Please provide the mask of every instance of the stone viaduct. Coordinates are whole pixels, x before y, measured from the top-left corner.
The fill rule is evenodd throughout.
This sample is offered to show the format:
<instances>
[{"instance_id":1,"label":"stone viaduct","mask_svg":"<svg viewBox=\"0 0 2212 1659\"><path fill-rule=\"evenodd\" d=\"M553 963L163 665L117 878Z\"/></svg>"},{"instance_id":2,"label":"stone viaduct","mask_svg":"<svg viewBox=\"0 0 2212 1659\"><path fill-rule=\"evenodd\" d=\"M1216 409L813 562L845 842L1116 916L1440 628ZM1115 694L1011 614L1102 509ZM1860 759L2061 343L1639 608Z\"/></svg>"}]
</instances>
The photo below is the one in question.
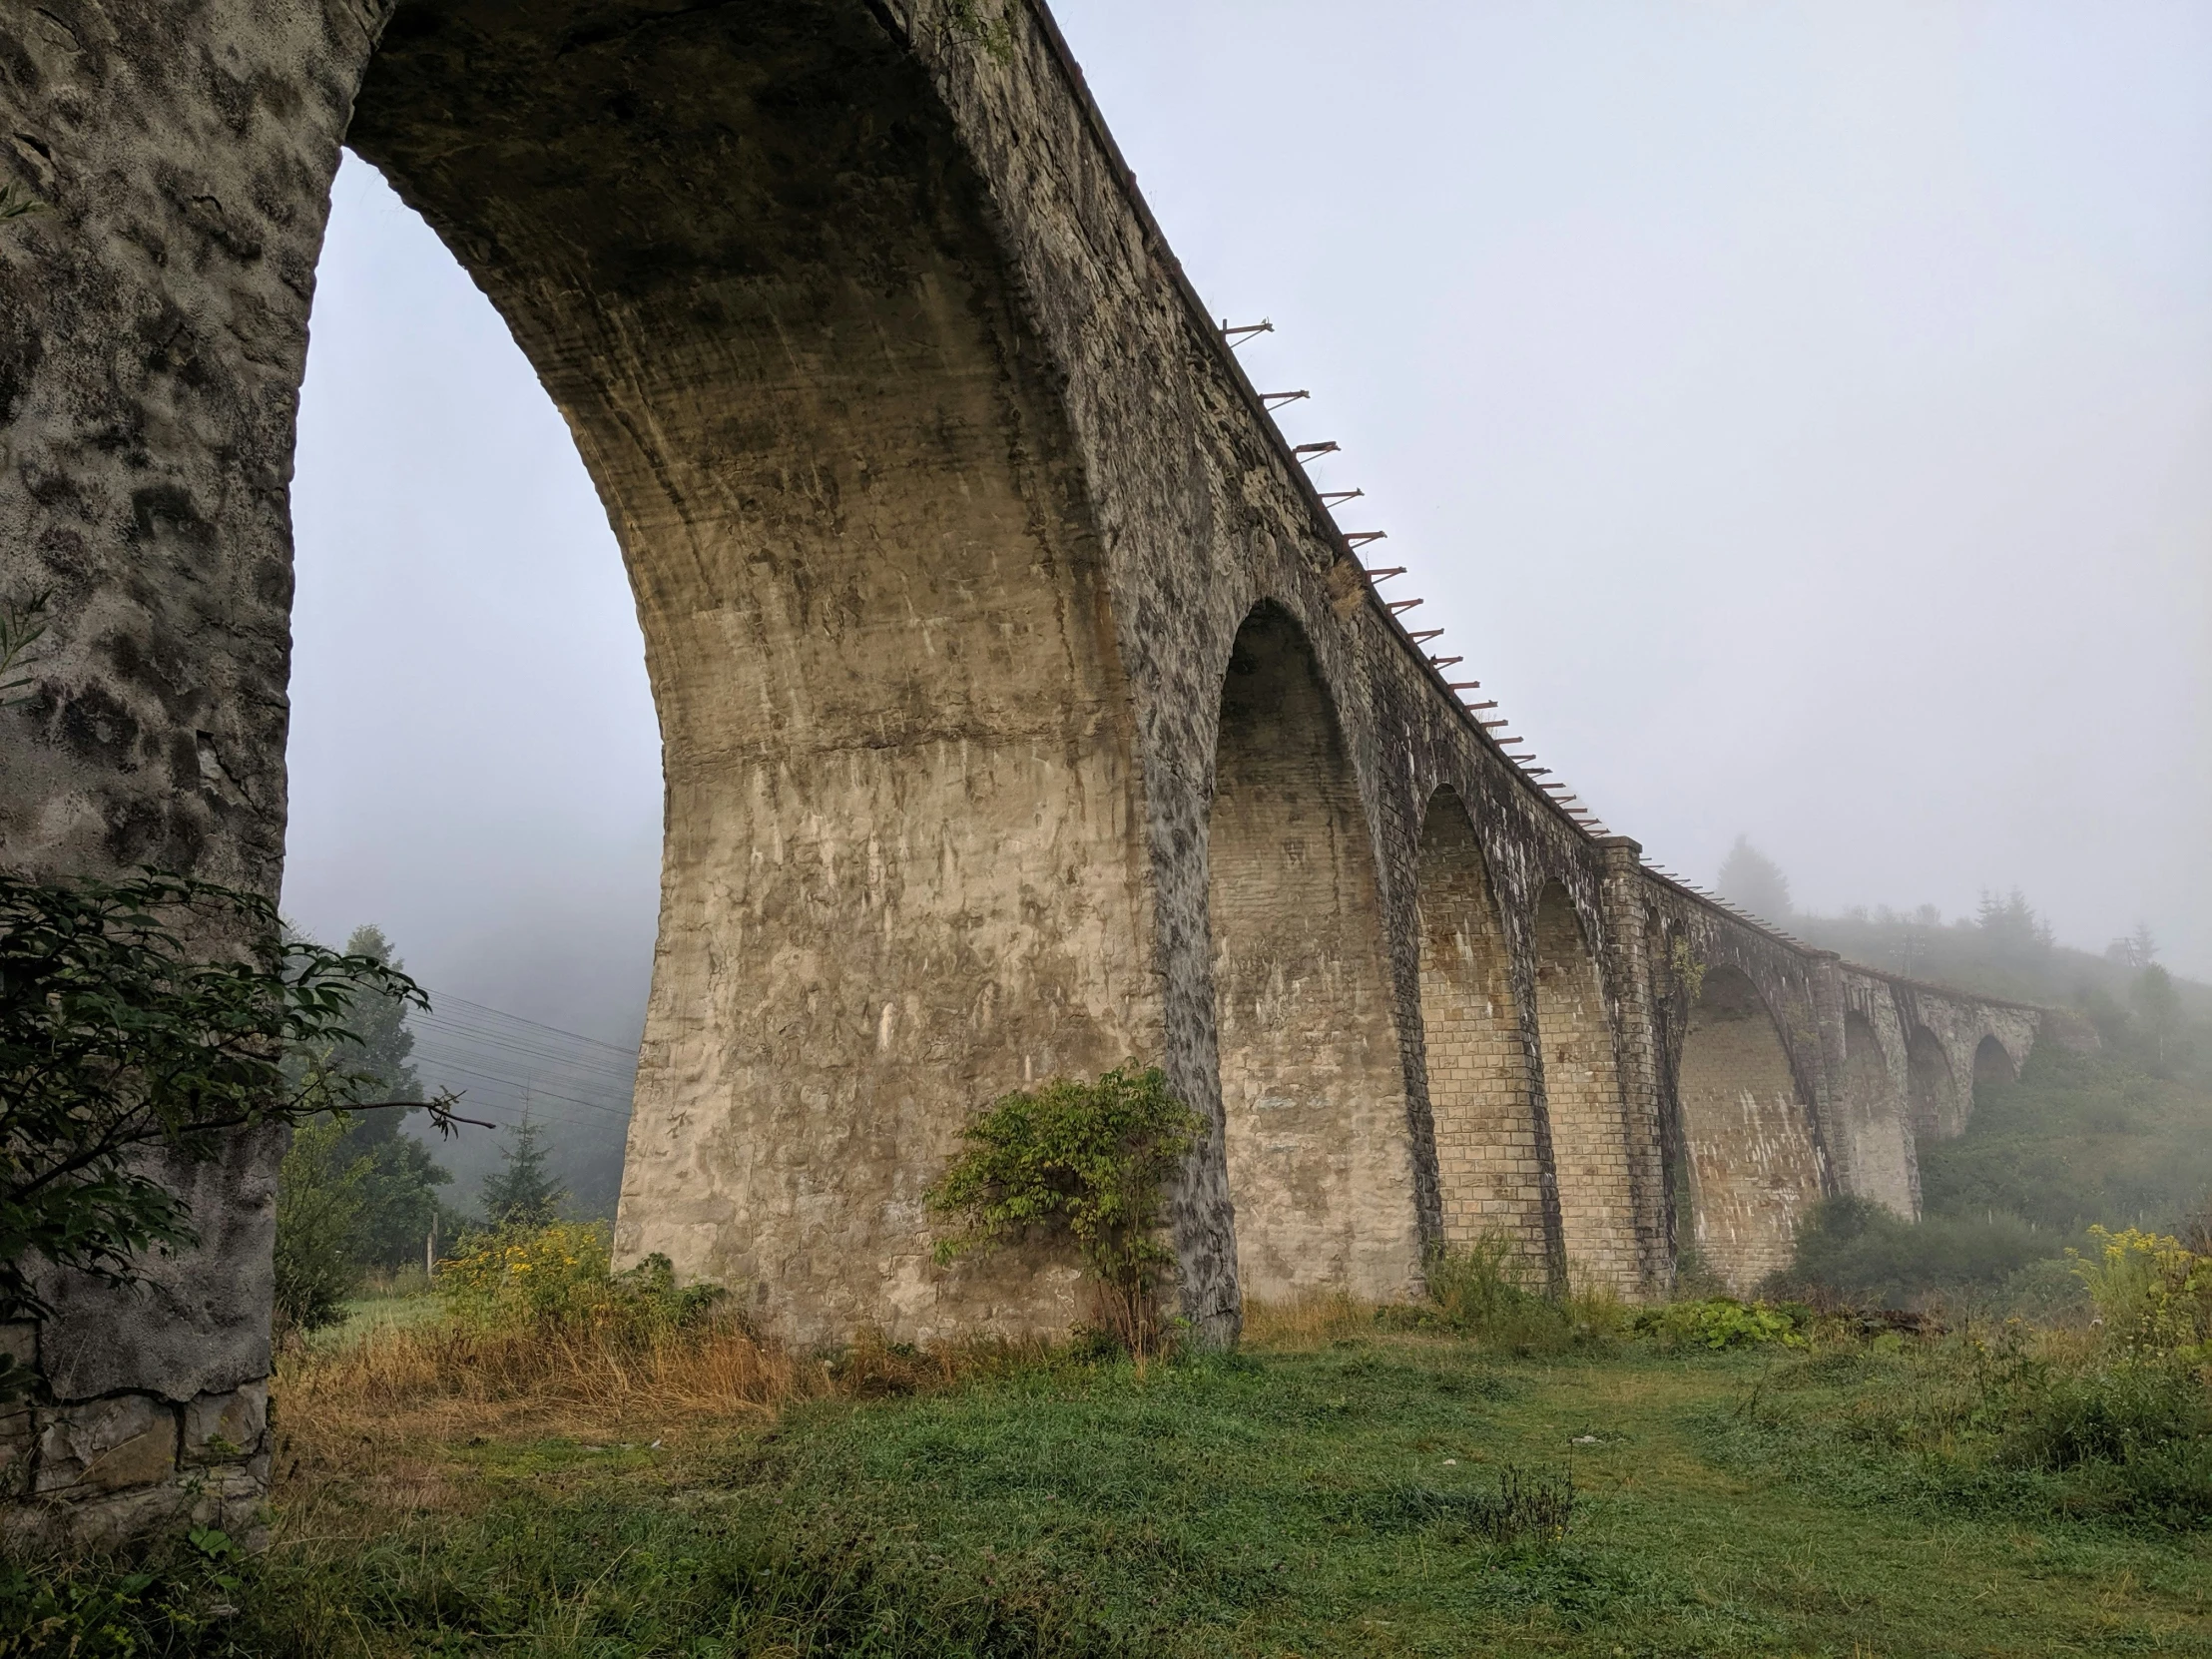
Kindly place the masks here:
<instances>
[{"instance_id":1,"label":"stone viaduct","mask_svg":"<svg viewBox=\"0 0 2212 1659\"><path fill-rule=\"evenodd\" d=\"M1206 1339L1233 1339L1244 1296L1414 1294L1425 1247L1505 1229L1548 1275L1663 1294L1684 1251L1744 1289L1786 1258L1794 1217L1822 1192L1856 1190L1912 1213L1918 1145L1962 1126L1973 1080L2024 1059L2038 1015L1862 969L1766 930L1645 868L1631 839L1593 835L1485 729L1376 591L1161 237L1040 0L83 0L0 8L0 175L47 210L0 226L0 599L51 590L56 624L33 701L0 717L0 858L57 875L156 863L276 891L284 836L292 436L318 249L341 142L381 168L496 303L574 432L628 561L664 738L666 837L660 934L617 1243L723 1283L795 1340L1064 1326L1077 1310L1071 1269L1052 1261L933 1267L922 1198L975 1106L1022 1082L1154 1059L1213 1125L1173 1204L1184 1311ZM42 1398L0 1421L0 1460L15 1521L96 1535L251 1508L268 1472L270 1147L193 1175L207 1247L124 1296L57 1283L58 1320L7 1334L44 1372Z\"/></svg>"}]
</instances>

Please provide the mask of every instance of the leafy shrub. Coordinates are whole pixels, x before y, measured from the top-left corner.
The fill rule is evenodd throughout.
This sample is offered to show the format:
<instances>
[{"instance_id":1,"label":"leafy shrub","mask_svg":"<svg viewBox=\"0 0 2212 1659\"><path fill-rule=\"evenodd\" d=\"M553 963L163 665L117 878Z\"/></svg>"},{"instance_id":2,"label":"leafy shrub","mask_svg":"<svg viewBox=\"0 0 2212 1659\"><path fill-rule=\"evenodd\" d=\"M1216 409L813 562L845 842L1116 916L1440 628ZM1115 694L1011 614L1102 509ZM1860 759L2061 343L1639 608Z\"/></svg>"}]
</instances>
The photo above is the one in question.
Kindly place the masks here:
<instances>
[{"instance_id":1,"label":"leafy shrub","mask_svg":"<svg viewBox=\"0 0 2212 1659\"><path fill-rule=\"evenodd\" d=\"M146 1252L195 1244L194 1221L176 1190L173 1168L211 1158L236 1135L264 1125L304 1123L327 1109L372 1100L374 1079L316 1066L300 1079L286 1074L286 1054L336 1043L357 995L386 996L422 1008L428 1000L408 977L383 963L284 938L274 906L265 896L149 870L117 882L40 882L0 868L0 1322L41 1318L47 1311L33 1287L38 1260L118 1283L131 1282ZM28 1385L23 1367L0 1359L0 1400ZM426 1105L442 1128L453 1122L449 1095Z\"/></svg>"},{"instance_id":2,"label":"leafy shrub","mask_svg":"<svg viewBox=\"0 0 2212 1659\"><path fill-rule=\"evenodd\" d=\"M1424 1284L1439 1321L1460 1334L1511 1340L1533 1325L1546 1328L1562 1322L1559 1310L1531 1281L1535 1276L1509 1236L1492 1231L1465 1248L1433 1248L1424 1260Z\"/></svg>"},{"instance_id":3,"label":"leafy shrub","mask_svg":"<svg viewBox=\"0 0 2212 1659\"><path fill-rule=\"evenodd\" d=\"M1792 1349L1806 1346L1810 1311L1794 1305L1746 1304L1725 1296L1709 1299L1676 1303L1637 1314L1634 1328L1666 1345L1692 1345L1716 1351L1778 1343Z\"/></svg>"},{"instance_id":4,"label":"leafy shrub","mask_svg":"<svg viewBox=\"0 0 2212 1659\"><path fill-rule=\"evenodd\" d=\"M242 1571L249 1565L238 1543L218 1528L195 1528L181 1541L140 1566L123 1567L106 1560L68 1563L0 1564L0 1659L29 1659L36 1655L67 1655L74 1659L140 1659L147 1654L201 1652L200 1638L220 1632L243 1586Z\"/></svg>"},{"instance_id":5,"label":"leafy shrub","mask_svg":"<svg viewBox=\"0 0 2212 1659\"><path fill-rule=\"evenodd\" d=\"M2180 1529L2212 1525L2212 1394L2186 1367L2104 1351L2083 1358L2077 1343L2050 1339L2013 1320L1989 1335L1885 1351L1882 1346L1824 1353L1783 1374L1761 1407L1756 1394L1743 1410L1787 1465L1846 1483L1873 1501L1908 1501L1951 1507L2107 1518ZM1858 1384L1840 1399L1819 1392L1833 1383ZM1841 1460L1819 1455L1823 1440L1843 1451Z\"/></svg>"},{"instance_id":6,"label":"leafy shrub","mask_svg":"<svg viewBox=\"0 0 2212 1659\"><path fill-rule=\"evenodd\" d=\"M1929 1217L1910 1223L1874 1201L1850 1194L1825 1198L1807 1212L1796 1237L1792 1264L1767 1283L1770 1295L1848 1306L1911 1306L1937 1294L1993 1293L2036 1260L2057 1256L2058 1241L2012 1216L1998 1215L1971 1220Z\"/></svg>"},{"instance_id":7,"label":"leafy shrub","mask_svg":"<svg viewBox=\"0 0 2212 1659\"><path fill-rule=\"evenodd\" d=\"M579 1329L613 1336L642 1338L699 1323L722 1295L720 1287L704 1284L678 1288L670 1259L657 1253L624 1273L612 1272L609 1234L604 1223L554 1223L542 1228L507 1228L469 1239L457 1256L441 1264L436 1287L449 1312L464 1326L482 1330Z\"/></svg>"},{"instance_id":8,"label":"leafy shrub","mask_svg":"<svg viewBox=\"0 0 2212 1659\"><path fill-rule=\"evenodd\" d=\"M1089 1083L1066 1079L1002 1096L962 1132L967 1147L928 1194L930 1209L955 1221L958 1230L938 1240L935 1256L943 1264L969 1252L1003 1247L1033 1233L1072 1240L1089 1275L1104 1331L1140 1357L1158 1347L1163 1336L1156 1293L1175 1270L1174 1254L1162 1239L1163 1185L1182 1165L1205 1125L1172 1095L1162 1071L1124 1065Z\"/></svg>"},{"instance_id":9,"label":"leafy shrub","mask_svg":"<svg viewBox=\"0 0 2212 1659\"><path fill-rule=\"evenodd\" d=\"M2173 1238L2131 1229L2114 1234L2100 1226L2088 1230L2093 1253L2067 1252L2100 1316L2104 1342L2124 1355L2170 1361L2186 1367L2212 1364L2212 1257L2198 1255Z\"/></svg>"},{"instance_id":10,"label":"leafy shrub","mask_svg":"<svg viewBox=\"0 0 2212 1659\"><path fill-rule=\"evenodd\" d=\"M1541 1270L1529 1262L1511 1236L1493 1230L1467 1245L1436 1247L1424 1256L1425 1307L1386 1306L1376 1311L1375 1320L1386 1328L1450 1333L1498 1351L1523 1356L1549 1355L1601 1346L1625 1329L1629 1313L1609 1291L1580 1289L1561 1295L1544 1284Z\"/></svg>"}]
</instances>

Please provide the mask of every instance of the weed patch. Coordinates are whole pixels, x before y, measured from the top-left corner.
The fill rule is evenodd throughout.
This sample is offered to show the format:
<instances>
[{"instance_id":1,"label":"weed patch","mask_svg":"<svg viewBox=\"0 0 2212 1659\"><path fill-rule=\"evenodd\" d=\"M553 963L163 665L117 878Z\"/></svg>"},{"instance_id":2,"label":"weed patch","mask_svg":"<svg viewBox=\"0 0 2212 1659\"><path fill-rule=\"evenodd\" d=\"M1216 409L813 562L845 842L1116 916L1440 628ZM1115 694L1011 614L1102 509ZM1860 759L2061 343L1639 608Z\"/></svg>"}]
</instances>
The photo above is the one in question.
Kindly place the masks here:
<instances>
[{"instance_id":1,"label":"weed patch","mask_svg":"<svg viewBox=\"0 0 2212 1659\"><path fill-rule=\"evenodd\" d=\"M1382 1532L1430 1530L1493 1542L1554 1541L1564 1537L1572 1519L1575 1502L1572 1469L1525 1469L1507 1464L1499 1473L1494 1489L1445 1490L1426 1484L1402 1483L1358 1501L1357 1511L1363 1523Z\"/></svg>"},{"instance_id":2,"label":"weed patch","mask_svg":"<svg viewBox=\"0 0 2212 1659\"><path fill-rule=\"evenodd\" d=\"M2199 1377L2180 1367L2101 1357L2047 1357L2033 1352L2028 1336L2013 1328L1991 1343L1969 1338L1895 1353L1823 1354L1784 1367L1707 1425L1719 1456L1732 1467L1777 1469L1796 1483L1861 1505L1894 1503L2035 1518L2056 1517L2188 1531L2212 1526L2212 1398Z\"/></svg>"}]
</instances>

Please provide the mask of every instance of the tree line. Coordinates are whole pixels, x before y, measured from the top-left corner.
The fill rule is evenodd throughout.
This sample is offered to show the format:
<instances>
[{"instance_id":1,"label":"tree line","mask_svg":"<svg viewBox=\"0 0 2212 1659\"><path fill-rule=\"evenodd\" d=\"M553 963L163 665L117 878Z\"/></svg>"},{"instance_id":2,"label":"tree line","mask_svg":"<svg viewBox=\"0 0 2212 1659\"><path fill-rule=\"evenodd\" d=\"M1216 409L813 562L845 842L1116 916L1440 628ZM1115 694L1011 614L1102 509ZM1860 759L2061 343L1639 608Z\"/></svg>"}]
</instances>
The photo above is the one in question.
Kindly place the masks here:
<instances>
[{"instance_id":1,"label":"tree line","mask_svg":"<svg viewBox=\"0 0 2212 1659\"><path fill-rule=\"evenodd\" d=\"M408 999L374 983L355 990L342 1022L314 1042L295 1044L285 1059L287 1073L300 1077L336 1067L372 1080L371 1091L390 1104L366 1111L325 1113L298 1124L279 1171L276 1255L276 1311L279 1330L312 1331L341 1317L343 1304L366 1280L434 1273L439 1257L487 1230L540 1227L554 1220L566 1191L552 1171L542 1129L527 1116L504 1132L499 1167L483 1179L475 1212L460 1210L442 1192L453 1180L422 1139L404 1131L425 1095L413 1061L414 1037L407 1027ZM404 974L404 965L381 928L364 924L350 934L343 954Z\"/></svg>"}]
</instances>

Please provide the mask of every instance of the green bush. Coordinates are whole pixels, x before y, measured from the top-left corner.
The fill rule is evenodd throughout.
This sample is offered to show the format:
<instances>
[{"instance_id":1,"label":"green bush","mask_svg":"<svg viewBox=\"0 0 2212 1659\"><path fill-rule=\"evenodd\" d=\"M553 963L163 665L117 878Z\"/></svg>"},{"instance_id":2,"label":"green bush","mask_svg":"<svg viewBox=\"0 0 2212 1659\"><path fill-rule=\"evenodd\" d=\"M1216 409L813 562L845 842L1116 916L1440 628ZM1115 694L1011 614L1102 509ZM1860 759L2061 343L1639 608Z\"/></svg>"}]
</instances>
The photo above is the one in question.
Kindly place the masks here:
<instances>
[{"instance_id":1,"label":"green bush","mask_svg":"<svg viewBox=\"0 0 2212 1659\"><path fill-rule=\"evenodd\" d=\"M2212 1525L2212 1393L2188 1367L2102 1351L2084 1361L2050 1349L2022 1323L2011 1320L1992 1334L1904 1347L1882 1342L1852 1351L1827 1350L1776 1376L1775 1387L1740 1406L1729 1429L1760 1443L1799 1478L1853 1492L1869 1502L2084 1517L2186 1530Z\"/></svg>"},{"instance_id":2,"label":"green bush","mask_svg":"<svg viewBox=\"0 0 2212 1659\"><path fill-rule=\"evenodd\" d=\"M555 1223L540 1228L512 1227L469 1238L455 1257L441 1263L434 1287L456 1321L478 1330L527 1330L584 1329L642 1339L694 1324L706 1316L723 1293L719 1285L701 1284L679 1288L669 1258L656 1254L634 1268L618 1273L611 1268L611 1243L605 1223Z\"/></svg>"},{"instance_id":3,"label":"green bush","mask_svg":"<svg viewBox=\"0 0 2212 1659\"><path fill-rule=\"evenodd\" d=\"M2212 1257L2195 1253L2176 1239L2132 1229L2117 1233L2092 1226L2087 1251L2067 1253L2099 1314L2104 1344L2130 1357L2163 1361L2186 1367L2212 1365Z\"/></svg>"},{"instance_id":4,"label":"green bush","mask_svg":"<svg viewBox=\"0 0 2212 1659\"><path fill-rule=\"evenodd\" d=\"M1175 1270L1174 1254L1161 1237L1164 1183L1179 1170L1204 1128L1202 1121L1170 1093L1163 1072L1124 1065L1089 1083L1065 1079L1003 1096L962 1132L967 1147L928 1194L931 1210L954 1220L956 1229L936 1244L940 1264L972 1251L1001 1248L1031 1234L1072 1240L1090 1276L1104 1332L1139 1356L1158 1348L1162 1335L1156 1292Z\"/></svg>"},{"instance_id":5,"label":"green bush","mask_svg":"<svg viewBox=\"0 0 2212 1659\"><path fill-rule=\"evenodd\" d=\"M1420 1329L1441 1329L1503 1352L1528 1355L1559 1352L1573 1345L1575 1333L1566 1309L1542 1288L1535 1272L1509 1236L1493 1231L1465 1247L1437 1247L1424 1259L1424 1281L1430 1307L1416 1311L1408 1323Z\"/></svg>"},{"instance_id":6,"label":"green bush","mask_svg":"<svg viewBox=\"0 0 2212 1659\"><path fill-rule=\"evenodd\" d=\"M48 1312L33 1288L39 1261L119 1284L135 1282L148 1252L196 1244L195 1224L167 1169L212 1158L238 1134L268 1125L304 1125L328 1110L374 1101L373 1077L316 1066L295 1077L286 1068L287 1055L335 1043L358 996L386 996L409 1008L429 1005L412 980L383 963L284 938L275 907L263 896L151 869L117 882L43 882L0 868L0 1322L38 1319ZM26 1368L0 1357L0 1401L27 1387ZM425 1105L442 1128L453 1123L449 1095Z\"/></svg>"},{"instance_id":7,"label":"green bush","mask_svg":"<svg viewBox=\"0 0 2212 1659\"><path fill-rule=\"evenodd\" d=\"M1433 1247L1425 1256L1423 1266L1426 1306L1387 1306L1377 1311L1377 1322L1387 1329L1442 1332L1471 1340L1498 1352L1530 1357L1601 1349L1628 1325L1629 1313L1610 1292L1585 1290L1560 1295L1544 1284L1543 1275L1509 1235L1493 1231L1464 1246Z\"/></svg>"},{"instance_id":8,"label":"green bush","mask_svg":"<svg viewBox=\"0 0 2212 1659\"><path fill-rule=\"evenodd\" d=\"M244 1584L242 1574L251 1564L236 1541L219 1529L197 1527L141 1564L126 1566L106 1558L31 1566L0 1562L0 1659L25 1659L45 1655L66 1655L73 1659L140 1659L157 1654L237 1651L220 1639Z\"/></svg>"},{"instance_id":9,"label":"green bush","mask_svg":"<svg viewBox=\"0 0 2212 1659\"><path fill-rule=\"evenodd\" d=\"M1825 1198L1808 1211L1797 1234L1792 1263L1765 1286L1769 1295L1853 1306L1909 1307L1938 1295L1993 1294L2035 1261L2057 1257L2063 1241L2006 1214L1970 1220L1934 1217L1910 1223L1878 1203L1851 1194Z\"/></svg>"},{"instance_id":10,"label":"green bush","mask_svg":"<svg viewBox=\"0 0 2212 1659\"><path fill-rule=\"evenodd\" d=\"M1807 1346L1806 1329L1812 1320L1809 1310L1793 1305L1746 1304L1728 1297L1674 1303L1637 1314L1633 1328L1658 1340L1662 1346L1691 1345L1717 1351L1770 1344L1794 1348Z\"/></svg>"}]
</instances>

